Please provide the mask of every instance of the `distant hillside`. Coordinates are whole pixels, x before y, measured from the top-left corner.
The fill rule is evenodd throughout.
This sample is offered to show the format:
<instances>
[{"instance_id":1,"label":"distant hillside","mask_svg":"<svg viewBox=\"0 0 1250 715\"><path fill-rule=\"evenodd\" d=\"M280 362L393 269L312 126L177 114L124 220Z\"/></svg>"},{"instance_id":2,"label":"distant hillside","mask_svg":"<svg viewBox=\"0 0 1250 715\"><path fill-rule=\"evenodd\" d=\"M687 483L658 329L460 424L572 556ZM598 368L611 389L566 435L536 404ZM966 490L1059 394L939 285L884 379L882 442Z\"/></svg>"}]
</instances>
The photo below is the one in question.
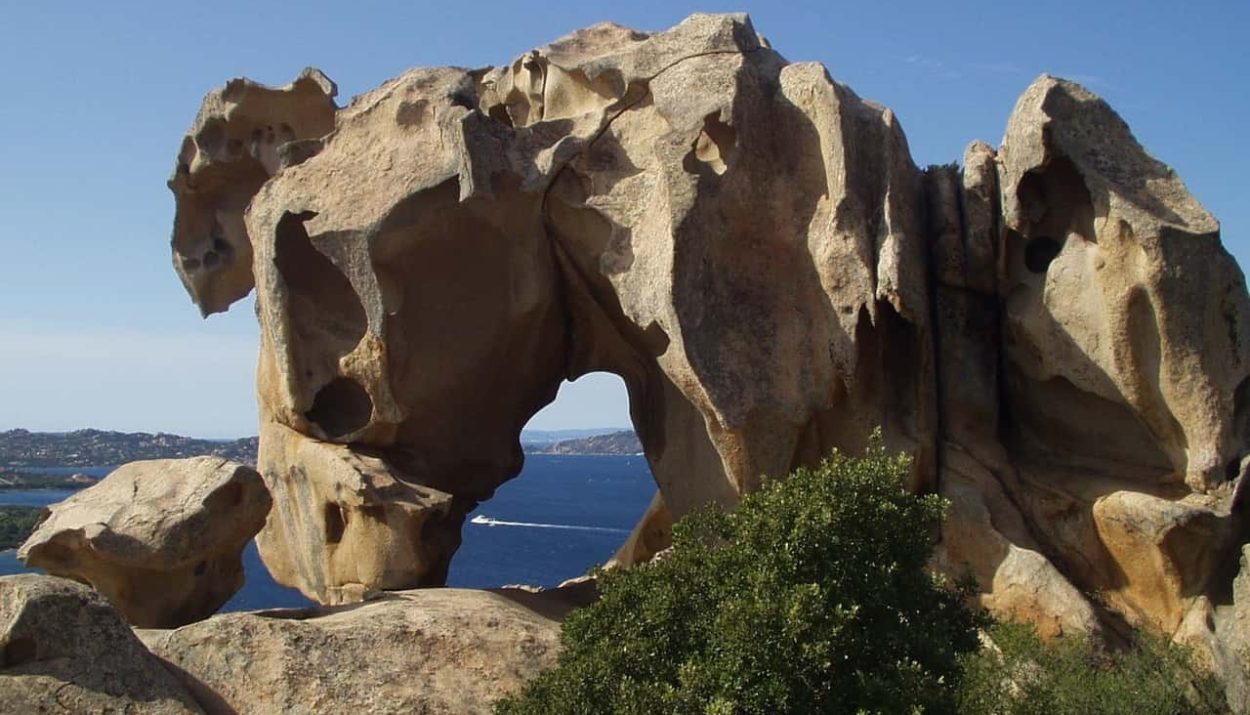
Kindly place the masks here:
<instances>
[{"instance_id":1,"label":"distant hillside","mask_svg":"<svg viewBox=\"0 0 1250 715\"><path fill-rule=\"evenodd\" d=\"M560 442L601 435L605 435L623 431L621 427L608 427L606 428L591 428L548 430L525 429L521 431L520 442L530 451L534 451L541 447L545 447Z\"/></svg>"},{"instance_id":2,"label":"distant hillside","mask_svg":"<svg viewBox=\"0 0 1250 715\"><path fill-rule=\"evenodd\" d=\"M625 430L603 435L598 435L582 438L561 441L538 449L537 453L554 454L613 455L631 455L641 453L642 447L634 431Z\"/></svg>"},{"instance_id":3,"label":"distant hillside","mask_svg":"<svg viewBox=\"0 0 1250 715\"><path fill-rule=\"evenodd\" d=\"M63 433L43 433L17 429L0 433L0 467L19 469L26 467L79 467L117 465L136 460L214 455L255 465L258 440L255 436L231 441L204 440L169 434L127 433L87 429Z\"/></svg>"},{"instance_id":4,"label":"distant hillside","mask_svg":"<svg viewBox=\"0 0 1250 715\"><path fill-rule=\"evenodd\" d=\"M136 460L215 455L253 465L256 461L258 437L229 440L208 440L162 433L128 433L90 429L62 433L34 432L22 429L0 432L0 469L16 470L45 467L83 467L117 465ZM567 454L636 454L642 450L632 431L615 428L558 430L524 430L520 439L528 452Z\"/></svg>"}]
</instances>

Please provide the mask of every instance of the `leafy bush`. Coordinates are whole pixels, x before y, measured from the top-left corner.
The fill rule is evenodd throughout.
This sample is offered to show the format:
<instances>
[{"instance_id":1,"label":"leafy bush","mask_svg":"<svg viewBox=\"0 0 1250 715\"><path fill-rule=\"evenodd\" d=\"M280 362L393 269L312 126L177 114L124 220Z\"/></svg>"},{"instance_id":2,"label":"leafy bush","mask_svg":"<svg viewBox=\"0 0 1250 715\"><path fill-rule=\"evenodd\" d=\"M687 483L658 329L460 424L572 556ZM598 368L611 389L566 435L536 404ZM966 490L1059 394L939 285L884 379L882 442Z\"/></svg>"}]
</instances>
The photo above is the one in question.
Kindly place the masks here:
<instances>
[{"instance_id":1,"label":"leafy bush","mask_svg":"<svg viewBox=\"0 0 1250 715\"><path fill-rule=\"evenodd\" d=\"M959 713L967 715L1201 715L1228 712L1221 689L1213 676L1194 667L1188 651L1157 636L1140 633L1129 647L1111 652L1095 648L1088 640L1073 636L1045 643L1029 625L1000 624L990 628L989 635L995 646L965 657L965 671L959 694Z\"/></svg>"},{"instance_id":2,"label":"leafy bush","mask_svg":"<svg viewBox=\"0 0 1250 715\"><path fill-rule=\"evenodd\" d=\"M936 583L925 568L944 509L938 496L911 496L901 488L910 460L886 454L878 436L862 459L836 453L815 470L802 469L746 498L734 512L706 509L679 521L674 531L674 548L668 558L646 566L599 573L601 600L570 615L562 634L564 648L557 666L531 682L520 695L499 702L497 712L505 715L678 714L886 713L953 713L960 654L976 649L978 617L963 606L963 594Z\"/></svg>"}]
</instances>

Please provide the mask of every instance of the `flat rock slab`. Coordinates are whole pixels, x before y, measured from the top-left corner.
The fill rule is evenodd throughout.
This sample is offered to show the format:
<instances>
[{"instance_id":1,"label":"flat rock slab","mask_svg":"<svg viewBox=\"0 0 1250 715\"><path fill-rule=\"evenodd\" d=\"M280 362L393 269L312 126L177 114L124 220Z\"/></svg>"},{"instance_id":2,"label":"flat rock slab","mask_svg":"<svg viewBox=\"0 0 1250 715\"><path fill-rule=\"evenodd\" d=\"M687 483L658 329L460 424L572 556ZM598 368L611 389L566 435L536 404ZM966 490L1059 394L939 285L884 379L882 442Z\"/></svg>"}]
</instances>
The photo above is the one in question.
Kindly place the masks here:
<instances>
[{"instance_id":1,"label":"flat rock slab","mask_svg":"<svg viewBox=\"0 0 1250 715\"><path fill-rule=\"evenodd\" d=\"M539 593L453 589L426 589L386 594L380 599L347 606L225 614L175 630L139 630L138 635L182 677L209 713L363 713L406 712L456 715L489 714L495 700L520 688L524 682L555 663L559 648L559 622L548 617L568 609L541 607L545 597L563 601L561 590Z\"/></svg>"}]
</instances>

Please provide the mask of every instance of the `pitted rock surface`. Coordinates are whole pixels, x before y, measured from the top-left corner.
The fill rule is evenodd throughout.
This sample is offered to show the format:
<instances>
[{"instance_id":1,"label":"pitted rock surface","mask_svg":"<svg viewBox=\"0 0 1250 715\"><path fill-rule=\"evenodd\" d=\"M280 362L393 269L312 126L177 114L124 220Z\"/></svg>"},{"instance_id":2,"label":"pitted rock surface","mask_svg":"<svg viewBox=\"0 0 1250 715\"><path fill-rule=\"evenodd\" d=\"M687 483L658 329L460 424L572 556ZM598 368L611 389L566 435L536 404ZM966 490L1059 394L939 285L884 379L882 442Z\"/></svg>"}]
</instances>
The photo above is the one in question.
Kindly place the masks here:
<instances>
[{"instance_id":1,"label":"pitted rock surface","mask_svg":"<svg viewBox=\"0 0 1250 715\"><path fill-rule=\"evenodd\" d=\"M1047 632L1096 631L1121 618L1201 643L1225 664L1244 605L1237 564L1247 522L1239 497L1250 439L1250 303L1242 272L1220 243L1219 226L1168 167L1147 154L1109 105L1075 83L1043 75L1019 99L999 149L974 141L959 167L916 168L894 112L862 99L817 64L789 62L764 42L744 15L695 15L668 31L648 34L605 23L577 32L499 67L414 69L338 109L332 83L311 69L286 88L267 89L240 79L209 95L185 141L172 183L178 205L173 257L194 300L206 314L224 309L255 284L260 328L261 469L276 506L260 538L264 557L279 579L326 603L357 600L372 591L442 583L466 514L521 469L519 430L565 380L603 370L625 379L635 426L662 494L618 558L636 562L662 548L668 522L707 502L732 504L762 478L814 462L833 448L856 451L879 424L889 445L915 456L911 489L940 491L955 503L935 564L956 575L973 572L992 610L1037 622Z\"/></svg>"}]
</instances>

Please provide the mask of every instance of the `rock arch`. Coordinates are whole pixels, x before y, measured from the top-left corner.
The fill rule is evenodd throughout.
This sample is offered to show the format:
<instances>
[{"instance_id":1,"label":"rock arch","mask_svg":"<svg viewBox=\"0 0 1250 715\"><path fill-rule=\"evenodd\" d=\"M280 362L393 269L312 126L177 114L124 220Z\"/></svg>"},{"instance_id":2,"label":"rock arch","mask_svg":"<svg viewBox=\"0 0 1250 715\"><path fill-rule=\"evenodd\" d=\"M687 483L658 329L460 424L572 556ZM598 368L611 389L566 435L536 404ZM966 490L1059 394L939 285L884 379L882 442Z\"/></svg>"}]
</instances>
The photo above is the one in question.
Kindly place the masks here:
<instances>
[{"instance_id":1,"label":"rock arch","mask_svg":"<svg viewBox=\"0 0 1250 715\"><path fill-rule=\"evenodd\" d=\"M519 430L566 378L606 370L626 381L634 423L663 496L642 527L710 501L724 502L835 447L854 450L881 424L888 444L915 457L912 489L940 490L954 502L936 566L976 574L986 604L1056 631L1097 630L1114 614L1232 653L1234 615L1250 605L1228 595L1246 525L1235 496L1244 480L1250 305L1241 271L1219 243L1218 226L1170 169L1149 156L1110 107L1078 85L1044 75L1020 97L999 150L974 142L958 167L916 168L893 112L861 99L816 64L790 64L766 44L743 15L695 15L665 33L646 34L607 24L582 30L496 69L415 69L337 109L331 82L311 69L286 88L269 89L239 79L208 97L183 147L171 185L179 207L172 247L188 289L205 314L223 309L255 282L260 329L261 466L276 503L261 537L262 553L277 578L324 602L356 601L368 591L442 582L466 513L520 469ZM229 137L252 137L260 118L284 129L278 146L231 153ZM645 559L655 544L643 527L621 552L622 560Z\"/></svg>"}]
</instances>

